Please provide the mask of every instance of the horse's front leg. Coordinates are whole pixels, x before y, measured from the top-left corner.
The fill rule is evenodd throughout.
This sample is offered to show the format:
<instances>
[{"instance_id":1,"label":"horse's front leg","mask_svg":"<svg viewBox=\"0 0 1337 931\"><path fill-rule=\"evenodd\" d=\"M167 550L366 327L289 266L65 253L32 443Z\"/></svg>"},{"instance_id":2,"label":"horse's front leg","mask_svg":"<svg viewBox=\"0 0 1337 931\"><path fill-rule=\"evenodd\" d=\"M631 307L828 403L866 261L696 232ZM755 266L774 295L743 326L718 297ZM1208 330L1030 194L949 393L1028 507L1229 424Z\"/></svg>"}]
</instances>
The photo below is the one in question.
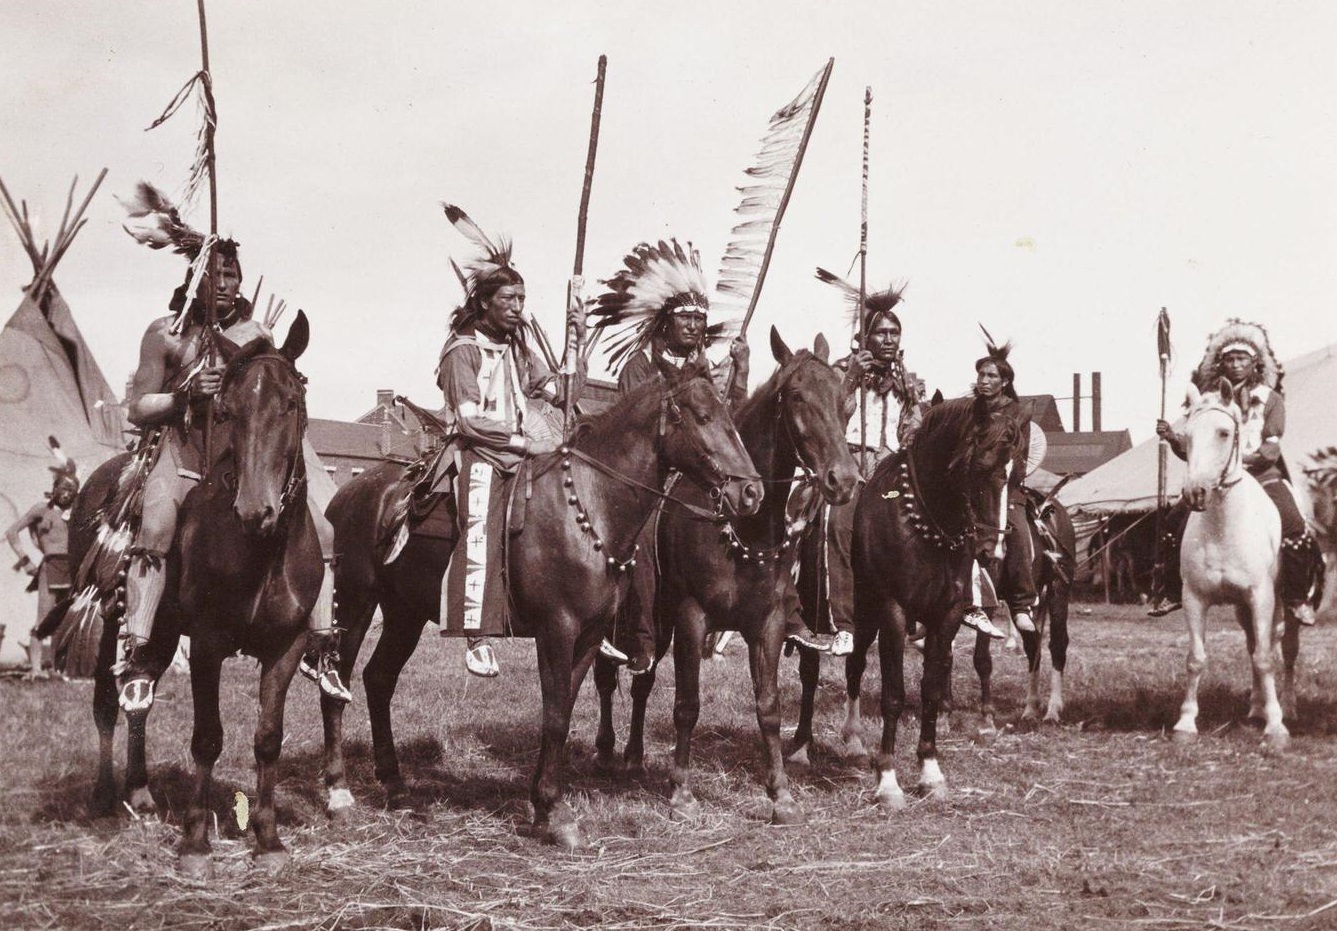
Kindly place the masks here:
<instances>
[{"instance_id":1,"label":"horse's front leg","mask_svg":"<svg viewBox=\"0 0 1337 931\"><path fill-rule=\"evenodd\" d=\"M348 785L346 763L343 751L343 718L346 704L333 699L322 692L320 700L324 743L324 777L326 789L326 815L334 821L345 820L355 805L355 799ZM337 589L336 604L337 628L342 631L338 669L341 680L351 686L355 663L371 621L376 604L375 597L365 592L351 593L352 586L346 585ZM336 568L336 587L341 582Z\"/></svg>"},{"instance_id":2,"label":"horse's front leg","mask_svg":"<svg viewBox=\"0 0 1337 931\"><path fill-rule=\"evenodd\" d=\"M1196 739L1198 732L1196 724L1199 709L1198 694L1200 683L1208 664L1205 646L1205 620L1208 606L1198 594L1186 586L1183 593L1183 608L1189 635L1189 649L1186 660L1187 680L1184 699L1181 705L1179 718L1173 729L1173 739L1178 742L1190 742Z\"/></svg>"},{"instance_id":3,"label":"horse's front leg","mask_svg":"<svg viewBox=\"0 0 1337 931\"><path fill-rule=\"evenodd\" d=\"M560 610L535 619L539 633L536 643L542 700L542 715L539 753L531 783L531 802L534 810L533 835L546 841L570 849L576 849L584 844L576 819L564 801L566 749L575 694L576 649L579 638L580 622L568 611ZM588 665L597 649L597 639L584 653L583 662Z\"/></svg>"},{"instance_id":4,"label":"horse's front leg","mask_svg":"<svg viewBox=\"0 0 1337 931\"><path fill-rule=\"evenodd\" d=\"M767 792L772 801L771 823L783 825L803 824L806 819L802 810L793 798L785 771L780 736L781 711L778 684L778 663L781 646L782 630L779 616L771 616L774 622L764 625L759 635L749 641L749 655L756 705L757 718L767 757Z\"/></svg>"},{"instance_id":5,"label":"horse's front leg","mask_svg":"<svg viewBox=\"0 0 1337 931\"><path fill-rule=\"evenodd\" d=\"M1050 695L1046 713L1044 719L1045 723L1060 724L1064 705L1063 684L1069 640L1068 616L1070 591L1067 583L1059 582L1049 598L1048 644L1051 662ZM1035 671L1038 676L1038 663Z\"/></svg>"},{"instance_id":6,"label":"horse's front leg","mask_svg":"<svg viewBox=\"0 0 1337 931\"><path fill-rule=\"evenodd\" d=\"M917 753L920 764L919 790L924 796L937 799L945 799L947 795L946 781L938 761L936 745L938 720L947 679L951 672L951 652L952 642L959 628L959 613L950 608L929 622L925 645L924 670L921 682L921 725Z\"/></svg>"},{"instance_id":7,"label":"horse's front leg","mask_svg":"<svg viewBox=\"0 0 1337 931\"><path fill-rule=\"evenodd\" d=\"M257 769L256 805L251 812L250 821L256 841L255 863L266 870L276 871L287 862L288 853L278 835L274 797L284 733L284 722L287 694L305 645L304 629L280 653L262 659L258 717L253 746Z\"/></svg>"},{"instance_id":8,"label":"horse's front leg","mask_svg":"<svg viewBox=\"0 0 1337 931\"><path fill-rule=\"evenodd\" d=\"M705 634L705 617L703 609L693 600L688 600L679 609L674 646L675 670L674 719L676 738L671 776L671 817L677 820L693 819L700 814L700 805L690 786L691 738L699 717L700 704L699 681L701 649Z\"/></svg>"},{"instance_id":9,"label":"horse's front leg","mask_svg":"<svg viewBox=\"0 0 1337 931\"><path fill-rule=\"evenodd\" d=\"M190 750L196 768L192 796L183 821L183 837L178 849L181 871L187 875L202 876L208 873L211 847L208 835L213 768L223 748L223 732L219 707L219 698L222 655L218 647L211 643L193 642L190 662L194 723Z\"/></svg>"},{"instance_id":10,"label":"horse's front leg","mask_svg":"<svg viewBox=\"0 0 1337 931\"><path fill-rule=\"evenodd\" d=\"M801 690L798 723L786 758L789 763L802 766L810 765L810 748L814 741L815 698L820 678L821 656L818 651L799 647L799 661L798 668Z\"/></svg>"},{"instance_id":11,"label":"horse's front leg","mask_svg":"<svg viewBox=\"0 0 1337 931\"><path fill-rule=\"evenodd\" d=\"M1284 717L1294 722L1297 718L1297 707L1295 691L1295 666L1298 658L1300 625L1291 611L1285 611L1279 638L1282 664L1282 682L1280 688L1280 698Z\"/></svg>"},{"instance_id":12,"label":"horse's front leg","mask_svg":"<svg viewBox=\"0 0 1337 931\"><path fill-rule=\"evenodd\" d=\"M90 815L95 818L112 816L117 813L118 801L114 771L114 734L119 711L115 676L101 667L94 676L93 716L98 735L98 745L99 751L96 777L89 805Z\"/></svg>"},{"instance_id":13,"label":"horse's front leg","mask_svg":"<svg viewBox=\"0 0 1337 931\"><path fill-rule=\"evenodd\" d=\"M895 601L884 595L879 618L880 633L879 650L882 684L880 708L883 726L879 750L874 767L877 779L875 797L882 808L889 811L901 810L905 805L905 798L896 775L894 754L899 722L905 703L904 655L906 632L906 624L903 611Z\"/></svg>"},{"instance_id":14,"label":"horse's front leg","mask_svg":"<svg viewBox=\"0 0 1337 931\"><path fill-rule=\"evenodd\" d=\"M596 751L596 767L602 772L615 773L618 767L615 753L616 743L616 735L614 721L614 698L618 683L618 672L616 664L601 656L594 661L594 680L599 699L599 717L595 741Z\"/></svg>"},{"instance_id":15,"label":"horse's front leg","mask_svg":"<svg viewBox=\"0 0 1337 931\"><path fill-rule=\"evenodd\" d=\"M980 686L980 712L982 719L979 734L984 737L996 736L997 732L995 710L992 699L992 679L993 665L990 640L989 636L976 632L973 654L973 664Z\"/></svg>"},{"instance_id":16,"label":"horse's front leg","mask_svg":"<svg viewBox=\"0 0 1337 931\"><path fill-rule=\"evenodd\" d=\"M880 612L865 610L860 604L860 590L856 585L854 614L855 624L853 650L845 659L846 700L844 716L840 731L842 746L842 756L846 763L861 768L869 763L870 755L864 743L860 710L860 700L862 681L867 665L867 653L877 636L882 616ZM892 610L888 605L883 611Z\"/></svg>"}]
</instances>

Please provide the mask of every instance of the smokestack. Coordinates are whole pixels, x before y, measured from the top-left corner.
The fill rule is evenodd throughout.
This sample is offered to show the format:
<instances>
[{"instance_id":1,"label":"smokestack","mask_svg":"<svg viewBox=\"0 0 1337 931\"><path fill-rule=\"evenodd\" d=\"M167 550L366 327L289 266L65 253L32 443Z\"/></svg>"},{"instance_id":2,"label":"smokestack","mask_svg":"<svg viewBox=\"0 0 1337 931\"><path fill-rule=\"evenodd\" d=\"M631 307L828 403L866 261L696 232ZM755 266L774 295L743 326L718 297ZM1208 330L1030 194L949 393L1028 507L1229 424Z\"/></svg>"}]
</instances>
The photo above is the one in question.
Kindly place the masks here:
<instances>
[{"instance_id":1,"label":"smokestack","mask_svg":"<svg viewBox=\"0 0 1337 931\"><path fill-rule=\"evenodd\" d=\"M1081 414L1080 410L1081 402L1081 377L1080 373L1073 373L1073 380L1072 403L1073 414L1072 419L1072 428L1073 432L1081 432Z\"/></svg>"},{"instance_id":2,"label":"smokestack","mask_svg":"<svg viewBox=\"0 0 1337 931\"><path fill-rule=\"evenodd\" d=\"M1101 431L1101 415L1102 395L1101 372L1093 372L1091 376L1092 392L1092 430L1096 432Z\"/></svg>"}]
</instances>

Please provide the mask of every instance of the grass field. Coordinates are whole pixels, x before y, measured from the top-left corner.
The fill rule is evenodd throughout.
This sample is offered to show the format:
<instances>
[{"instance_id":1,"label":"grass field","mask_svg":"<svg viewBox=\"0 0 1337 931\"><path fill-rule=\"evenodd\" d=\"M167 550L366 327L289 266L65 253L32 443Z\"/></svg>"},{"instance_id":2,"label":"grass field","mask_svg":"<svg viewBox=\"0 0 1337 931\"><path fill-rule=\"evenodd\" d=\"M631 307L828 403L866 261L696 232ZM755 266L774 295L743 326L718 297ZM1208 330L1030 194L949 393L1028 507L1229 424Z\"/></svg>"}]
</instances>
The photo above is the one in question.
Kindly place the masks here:
<instances>
[{"instance_id":1,"label":"grass field","mask_svg":"<svg viewBox=\"0 0 1337 931\"><path fill-rule=\"evenodd\" d=\"M256 870L232 813L236 791L254 793L251 742L257 684L251 660L230 660L225 673L227 746L217 769L214 872L207 884L175 874L176 815L188 799L190 704L187 678L170 672L149 726L151 787L165 818L90 822L84 812L96 756L89 683L0 681L8 748L0 775L0 928L322 928L926 928L1072 929L1121 927L1250 929L1337 928L1337 627L1305 630L1298 677L1299 713L1290 750L1278 756L1260 752L1258 731L1246 724L1248 671L1241 632L1214 614L1198 743L1184 748L1166 739L1181 697L1186 636L1180 616L1149 622L1137 608L1076 607L1064 726L1023 734L1009 728L992 742L976 741L975 688L965 637L959 645L955 689L964 707L956 727L939 743L951 798L887 816L871 804L872 774L845 766L834 751L844 680L838 663L825 662L818 709L818 751L809 770L789 770L808 824L780 829L768 824L754 714L742 645L702 674L706 697L694 747L701 819L684 825L667 819L672 683L666 668L650 707L647 782L632 785L596 774L592 756L595 704L591 682L578 701L571 756L572 801L590 845L574 854L541 845L523 835L540 712L532 642L502 644L503 678L487 683L464 674L460 643L429 636L407 669L396 707L403 766L413 785L414 808L387 812L372 772L362 689L346 719L357 811L348 825L330 825L322 814L321 733L315 689L294 684L279 789L280 829L293 857L277 875ZM1016 720L1024 692L1022 657L997 651L994 685L1002 720ZM902 784L914 783L916 722L906 719L897 753ZM788 734L797 711L796 660L781 659ZM876 657L864 697L868 740L875 739ZM630 707L624 692L617 701L621 725Z\"/></svg>"}]
</instances>

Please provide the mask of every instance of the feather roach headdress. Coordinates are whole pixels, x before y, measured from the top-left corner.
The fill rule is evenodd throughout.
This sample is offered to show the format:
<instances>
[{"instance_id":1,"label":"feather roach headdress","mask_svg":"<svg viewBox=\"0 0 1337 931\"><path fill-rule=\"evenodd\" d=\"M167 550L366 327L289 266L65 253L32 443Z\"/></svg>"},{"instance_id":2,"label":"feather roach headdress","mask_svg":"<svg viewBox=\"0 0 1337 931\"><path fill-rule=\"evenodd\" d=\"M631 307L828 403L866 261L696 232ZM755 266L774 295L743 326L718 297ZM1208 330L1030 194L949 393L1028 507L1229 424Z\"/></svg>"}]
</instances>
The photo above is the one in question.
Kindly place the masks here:
<instances>
[{"instance_id":1,"label":"feather roach headdress","mask_svg":"<svg viewBox=\"0 0 1337 931\"><path fill-rule=\"evenodd\" d=\"M459 262L452 258L451 263L465 295L465 300L453 313L450 329L456 330L474 318L482 310L475 299L478 286L504 270L515 271L511 261L512 243L505 237L491 237L459 207L442 201L442 206L447 218L459 233L465 237L476 249L475 253Z\"/></svg>"},{"instance_id":2,"label":"feather roach headdress","mask_svg":"<svg viewBox=\"0 0 1337 931\"><path fill-rule=\"evenodd\" d=\"M861 346L868 328L876 317L887 314L900 326L900 319L892 310L902 302L906 284L892 285L885 290L864 295L863 332L859 333ZM860 319L859 288L824 268L818 267L815 273L817 279L838 289L844 296L849 305L849 316L852 329L858 326Z\"/></svg>"},{"instance_id":3,"label":"feather roach headdress","mask_svg":"<svg viewBox=\"0 0 1337 931\"><path fill-rule=\"evenodd\" d=\"M602 281L609 289L598 298L590 312L594 327L600 329L621 328L609 350L610 361L617 369L634 353L647 349L662 332L674 313L686 312L709 313L707 288L698 253L689 242L685 247L675 239L654 244L640 243L623 259L624 266L613 278ZM735 332L737 321L725 321L706 327L705 345Z\"/></svg>"},{"instance_id":4,"label":"feather roach headdress","mask_svg":"<svg viewBox=\"0 0 1337 931\"><path fill-rule=\"evenodd\" d=\"M63 450L55 436L48 436L48 445L56 464L48 467L53 474L52 495L63 486L69 487L73 491L77 492L80 484L77 473L77 466Z\"/></svg>"},{"instance_id":5,"label":"feather roach headdress","mask_svg":"<svg viewBox=\"0 0 1337 931\"><path fill-rule=\"evenodd\" d=\"M977 370L986 362L992 362L1006 381L1003 391L1009 397L1014 399L1018 398L1015 388L1015 372L1009 360L1013 345L1010 340L999 345L982 323L979 325L985 339L987 355L975 361Z\"/></svg>"},{"instance_id":6,"label":"feather roach headdress","mask_svg":"<svg viewBox=\"0 0 1337 931\"><path fill-rule=\"evenodd\" d=\"M1226 325L1209 337L1205 353L1191 379L1198 388L1213 384L1220 377L1219 364L1222 356L1228 352L1241 350L1250 354L1256 362L1253 383L1263 384L1272 389L1279 389L1284 372L1272 349L1266 330L1259 324L1231 318Z\"/></svg>"}]
</instances>

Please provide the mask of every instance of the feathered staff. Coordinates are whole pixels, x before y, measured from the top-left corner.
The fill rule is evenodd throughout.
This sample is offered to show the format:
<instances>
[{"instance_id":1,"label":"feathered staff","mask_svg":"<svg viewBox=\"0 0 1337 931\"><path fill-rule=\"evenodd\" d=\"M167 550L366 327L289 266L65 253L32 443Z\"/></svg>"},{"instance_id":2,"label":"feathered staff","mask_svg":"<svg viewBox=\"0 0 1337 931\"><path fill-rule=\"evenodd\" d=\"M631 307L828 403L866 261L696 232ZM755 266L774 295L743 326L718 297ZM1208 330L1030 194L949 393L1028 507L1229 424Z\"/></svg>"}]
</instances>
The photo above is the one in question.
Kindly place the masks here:
<instances>
[{"instance_id":1,"label":"feathered staff","mask_svg":"<svg viewBox=\"0 0 1337 931\"><path fill-rule=\"evenodd\" d=\"M748 302L739 333L744 336L757 305L783 217L791 196L834 63L833 57L808 83L796 98L772 115L755 165L745 171L750 181L737 189L743 196L736 212L743 220L734 227L731 240L721 261L717 290L725 307L732 300Z\"/></svg>"},{"instance_id":2,"label":"feathered staff","mask_svg":"<svg viewBox=\"0 0 1337 931\"><path fill-rule=\"evenodd\" d=\"M860 268L858 314L859 348L863 348L867 325L867 309L866 305L867 285L866 272L868 217L869 162L872 87L865 87L861 175L861 205L859 259ZM867 386L861 378L859 388L860 444L860 469L867 475L867 445L866 441L867 427Z\"/></svg>"}]
</instances>

